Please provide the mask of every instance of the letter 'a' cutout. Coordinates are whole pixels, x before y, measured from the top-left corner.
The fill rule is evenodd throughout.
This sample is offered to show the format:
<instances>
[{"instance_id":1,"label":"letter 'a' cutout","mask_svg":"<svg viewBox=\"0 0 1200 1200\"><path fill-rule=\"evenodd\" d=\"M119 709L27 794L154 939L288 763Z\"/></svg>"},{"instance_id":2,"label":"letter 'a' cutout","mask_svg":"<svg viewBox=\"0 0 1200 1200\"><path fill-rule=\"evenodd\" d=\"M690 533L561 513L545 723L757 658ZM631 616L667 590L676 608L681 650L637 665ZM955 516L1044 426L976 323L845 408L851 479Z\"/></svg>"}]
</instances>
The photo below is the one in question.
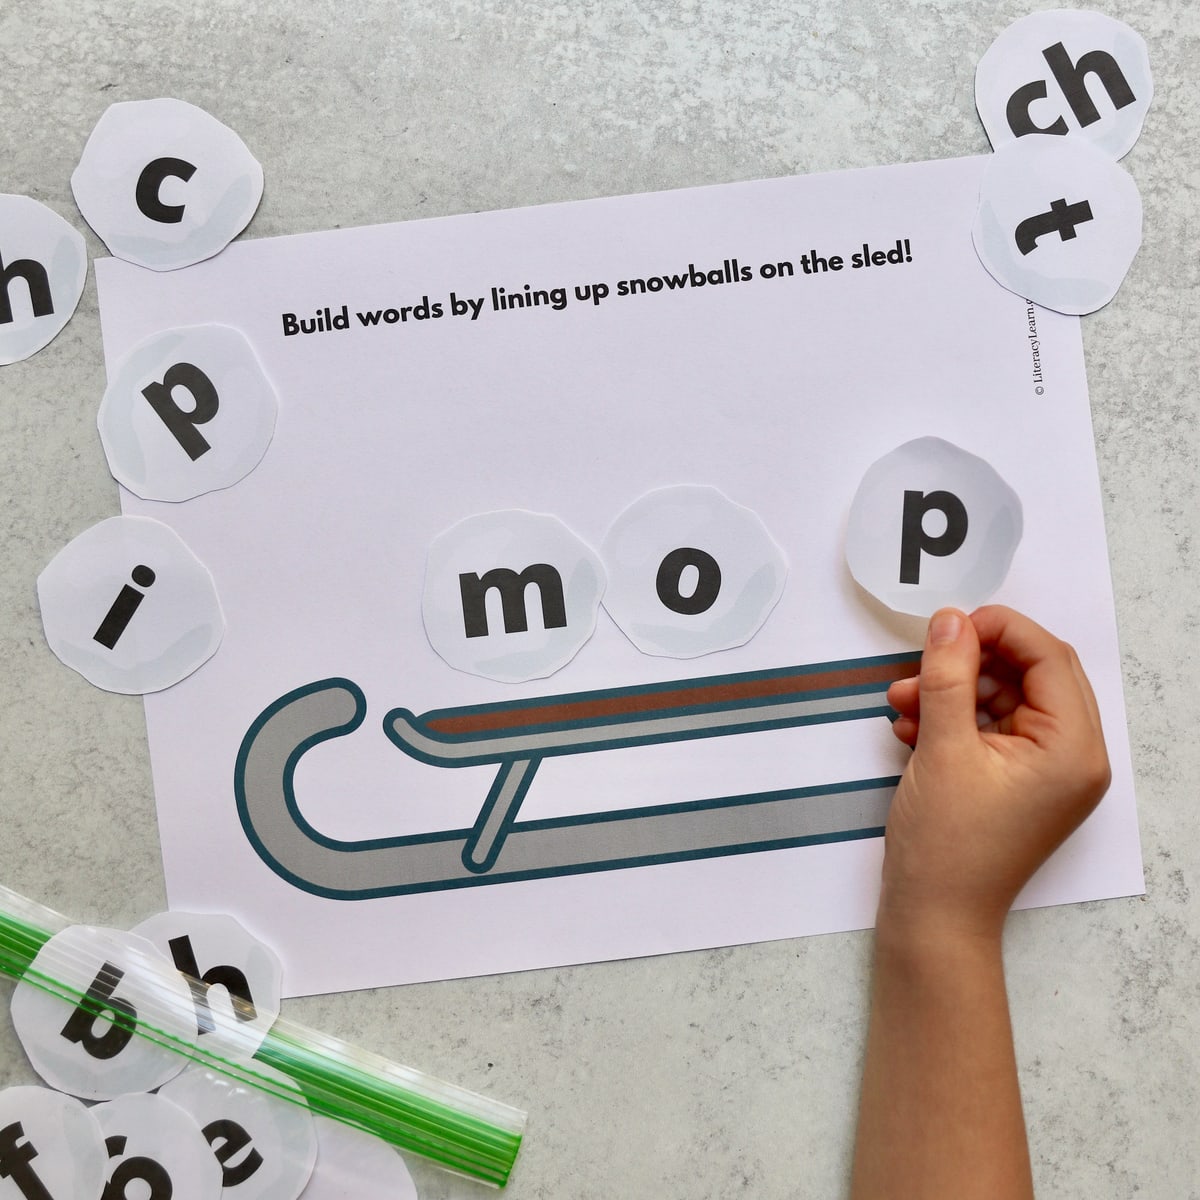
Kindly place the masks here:
<instances>
[{"instance_id":1,"label":"letter 'a' cutout","mask_svg":"<svg viewBox=\"0 0 1200 1200\"><path fill-rule=\"evenodd\" d=\"M908 442L881 458L868 469L852 501L846 532L846 560L854 579L871 595L895 611L926 617L945 605L970 610L985 602L1003 583L1023 532L1022 506L1015 492L986 461L942 439L926 437Z\"/></svg>"}]
</instances>

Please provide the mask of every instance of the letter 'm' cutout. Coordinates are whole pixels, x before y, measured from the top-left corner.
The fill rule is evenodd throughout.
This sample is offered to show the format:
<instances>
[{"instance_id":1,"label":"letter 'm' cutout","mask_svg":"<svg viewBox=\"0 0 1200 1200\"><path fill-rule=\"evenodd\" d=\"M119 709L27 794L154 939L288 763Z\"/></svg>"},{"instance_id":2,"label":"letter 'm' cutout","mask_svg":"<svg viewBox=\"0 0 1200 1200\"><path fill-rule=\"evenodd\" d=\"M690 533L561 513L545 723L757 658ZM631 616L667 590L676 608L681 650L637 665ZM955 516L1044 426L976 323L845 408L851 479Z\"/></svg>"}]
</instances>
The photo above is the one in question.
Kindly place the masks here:
<instances>
[{"instance_id":1,"label":"letter 'm' cutout","mask_svg":"<svg viewBox=\"0 0 1200 1200\"><path fill-rule=\"evenodd\" d=\"M142 214L154 221L166 224L178 224L183 220L185 205L165 205L160 198L160 190L164 179L175 177L187 182L196 172L196 166L184 160L172 157L163 157L154 160L144 168L138 179L135 191L135 201Z\"/></svg>"},{"instance_id":2,"label":"letter 'm' cutout","mask_svg":"<svg viewBox=\"0 0 1200 1200\"><path fill-rule=\"evenodd\" d=\"M60 1032L69 1041L80 1045L91 1057L101 1060L109 1060L121 1052L132 1038L137 1019L137 1012L132 1004L113 995L125 972L106 961ZM110 1014L108 1028L101 1034L96 1034L95 1023L106 1013Z\"/></svg>"},{"instance_id":3,"label":"letter 'm' cutout","mask_svg":"<svg viewBox=\"0 0 1200 1200\"><path fill-rule=\"evenodd\" d=\"M698 615L708 610L715 602L720 591L722 578L719 563L705 551L691 547L681 547L672 551L664 557L657 572L656 589L660 601L670 610L683 615ZM680 589L682 571L692 566L698 573L695 587L690 596L682 595Z\"/></svg>"},{"instance_id":4,"label":"letter 'm' cutout","mask_svg":"<svg viewBox=\"0 0 1200 1200\"><path fill-rule=\"evenodd\" d=\"M525 590L530 583L537 585L540 596L544 629L565 628L567 624L564 596L561 575L552 565L535 562L519 574L509 568L494 568L481 577L475 573L460 573L459 577L465 634L469 638L487 636L489 631L486 607L486 593L493 588L500 592L505 632L526 632L528 628L528 613L525 600Z\"/></svg>"},{"instance_id":5,"label":"letter 'm' cutout","mask_svg":"<svg viewBox=\"0 0 1200 1200\"><path fill-rule=\"evenodd\" d=\"M201 976L190 939L186 934L169 940L168 944L176 967L187 977L196 1010L199 1034L213 1032L215 1026L207 1000L207 993L210 987L217 986L224 987L230 996L241 1002L233 1007L238 1021L253 1021L257 1016L248 980L242 971L231 965L215 966Z\"/></svg>"},{"instance_id":6,"label":"letter 'm' cutout","mask_svg":"<svg viewBox=\"0 0 1200 1200\"><path fill-rule=\"evenodd\" d=\"M937 557L948 557L962 546L968 530L968 518L966 508L958 497L947 491L941 490L925 493L915 490L905 490L904 497L899 581L905 584L919 584L922 552ZM946 528L939 536L926 535L923 525L925 515L934 510L941 511L946 518Z\"/></svg>"},{"instance_id":7,"label":"letter 'm' cutout","mask_svg":"<svg viewBox=\"0 0 1200 1200\"><path fill-rule=\"evenodd\" d=\"M240 1124L230 1119L218 1119L204 1126L202 1132L212 1148L222 1169L223 1188L231 1188L243 1183L258 1171L265 1161L262 1156L252 1145L252 1137ZM246 1147L252 1147L239 1165L230 1166L230 1160Z\"/></svg>"},{"instance_id":8,"label":"letter 'm' cutout","mask_svg":"<svg viewBox=\"0 0 1200 1200\"><path fill-rule=\"evenodd\" d=\"M209 422L216 414L220 405L218 394L209 377L192 363L180 362L169 368L161 382L154 382L143 389L142 394L193 462L212 448L196 426ZM173 399L173 389L181 386L193 395L194 407L191 411L182 410Z\"/></svg>"}]
</instances>

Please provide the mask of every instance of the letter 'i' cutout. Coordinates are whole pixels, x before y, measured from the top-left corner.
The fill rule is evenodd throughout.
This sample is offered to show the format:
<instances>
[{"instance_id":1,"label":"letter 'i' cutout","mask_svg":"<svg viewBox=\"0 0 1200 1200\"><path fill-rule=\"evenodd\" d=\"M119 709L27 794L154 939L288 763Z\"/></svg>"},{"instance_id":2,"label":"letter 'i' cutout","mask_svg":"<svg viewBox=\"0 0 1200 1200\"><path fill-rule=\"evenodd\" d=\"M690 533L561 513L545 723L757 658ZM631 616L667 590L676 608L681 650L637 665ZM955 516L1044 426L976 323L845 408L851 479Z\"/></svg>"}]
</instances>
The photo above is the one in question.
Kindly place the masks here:
<instances>
[{"instance_id":1,"label":"letter 'i' cutout","mask_svg":"<svg viewBox=\"0 0 1200 1200\"><path fill-rule=\"evenodd\" d=\"M109 649L113 649L143 600L145 593L129 585L124 585L92 638ZM140 564L135 566L131 574L132 582L142 588L148 588L155 582L156 574L150 567Z\"/></svg>"}]
</instances>

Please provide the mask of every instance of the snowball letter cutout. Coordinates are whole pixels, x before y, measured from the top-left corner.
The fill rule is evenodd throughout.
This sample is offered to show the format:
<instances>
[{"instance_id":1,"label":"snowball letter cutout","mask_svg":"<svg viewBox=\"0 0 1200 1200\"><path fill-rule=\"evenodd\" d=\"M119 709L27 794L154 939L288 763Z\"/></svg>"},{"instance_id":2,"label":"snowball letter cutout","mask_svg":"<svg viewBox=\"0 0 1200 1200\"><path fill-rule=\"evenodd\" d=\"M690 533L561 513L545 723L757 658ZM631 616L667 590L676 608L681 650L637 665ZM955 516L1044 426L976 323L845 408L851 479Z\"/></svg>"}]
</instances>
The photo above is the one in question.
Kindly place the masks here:
<instances>
[{"instance_id":1,"label":"snowball letter cutout","mask_svg":"<svg viewBox=\"0 0 1200 1200\"><path fill-rule=\"evenodd\" d=\"M165 689L190 674L215 653L224 632L224 620L211 574L169 527L147 518L122 516L109 518L81 534L59 552L39 576L37 585L44 629L50 647L59 658L98 687L118 693L139 694Z\"/></svg>"},{"instance_id":2,"label":"snowball letter cutout","mask_svg":"<svg viewBox=\"0 0 1200 1200\"><path fill-rule=\"evenodd\" d=\"M280 1012L282 969L278 956L246 931L231 915L163 912L139 924L133 932L151 941L185 975L192 992L196 1022L195 1034L205 1052L252 1058Z\"/></svg>"},{"instance_id":3,"label":"snowball letter cutout","mask_svg":"<svg viewBox=\"0 0 1200 1200\"><path fill-rule=\"evenodd\" d=\"M184 1068L187 1050L196 1043L190 990L174 967L146 940L124 931L72 925L45 942L29 970L59 983L67 994L82 998L74 1005L22 979L12 998L12 1023L34 1069L51 1086L83 1099L100 1100L158 1087ZM137 1033L141 1027L178 1045L178 1052Z\"/></svg>"},{"instance_id":4,"label":"snowball letter cutout","mask_svg":"<svg viewBox=\"0 0 1200 1200\"><path fill-rule=\"evenodd\" d=\"M197 1122L182 1109L158 1095L132 1093L95 1107L92 1111L103 1132L108 1153L108 1186L103 1195L108 1200L130 1200L143 1195L149 1200L218 1200L222 1192L222 1170Z\"/></svg>"},{"instance_id":5,"label":"snowball letter cutout","mask_svg":"<svg viewBox=\"0 0 1200 1200\"><path fill-rule=\"evenodd\" d=\"M999 588L1007 574L1023 530L1022 506L1016 494L987 462L939 438L925 437L906 443L877 461L866 473L852 502L846 537L846 559L852 574L860 585L888 607L902 613L928 617L944 605L970 611L984 602Z\"/></svg>"},{"instance_id":6,"label":"snowball letter cutout","mask_svg":"<svg viewBox=\"0 0 1200 1200\"><path fill-rule=\"evenodd\" d=\"M295 1102L252 1088L205 1068L193 1065L164 1086L159 1094L186 1111L200 1126L222 1168L222 1200L297 1200L312 1174L317 1154L317 1137L314 1119L293 1081L282 1073L256 1061L245 1068L282 1094L296 1092Z\"/></svg>"},{"instance_id":7,"label":"snowball letter cutout","mask_svg":"<svg viewBox=\"0 0 1200 1200\"><path fill-rule=\"evenodd\" d=\"M453 668L503 682L519 682L548 676L567 664L591 637L605 585L605 571L597 555L557 518L516 509L472 516L439 535L429 547L421 611L428 639L439 655Z\"/></svg>"},{"instance_id":8,"label":"snowball letter cutout","mask_svg":"<svg viewBox=\"0 0 1200 1200\"><path fill-rule=\"evenodd\" d=\"M103 114L89 138L70 183L81 214L115 256L161 272L191 265L219 253L249 222L262 198L263 170L237 134L203 110L177 99L161 99L115 103Z\"/></svg>"},{"instance_id":9,"label":"snowball letter cutout","mask_svg":"<svg viewBox=\"0 0 1200 1200\"><path fill-rule=\"evenodd\" d=\"M36 1086L19 1086L0 1091L0 1199L15 1200L50 1197L54 1200L81 1197L100 1199L105 1186L107 1157L101 1129L94 1116L77 1099Z\"/></svg>"},{"instance_id":10,"label":"snowball letter cutout","mask_svg":"<svg viewBox=\"0 0 1200 1200\"><path fill-rule=\"evenodd\" d=\"M83 291L87 268L86 246L82 235L49 208L26 196L0 194L0 366L28 358L56 338L73 314Z\"/></svg>"},{"instance_id":11,"label":"snowball letter cutout","mask_svg":"<svg viewBox=\"0 0 1200 1200\"><path fill-rule=\"evenodd\" d=\"M1016 139L1042 134L1037 140L1085 139L1115 161L1124 156L1139 137L1153 92L1147 43L1126 24L1101 14L1087 11L1053 10L1028 15L1005 29L979 61L975 85L977 109L991 143L996 150Z\"/></svg>"},{"instance_id":12,"label":"snowball letter cutout","mask_svg":"<svg viewBox=\"0 0 1200 1200\"><path fill-rule=\"evenodd\" d=\"M987 162L981 182L980 205L971 231L976 251L987 271L1005 288L1048 308L1076 316L1091 312L1108 303L1119 288L1140 245L1142 234L1142 206L1135 182L1121 166L1086 142L1067 139L1025 138L999 148Z\"/></svg>"},{"instance_id":13,"label":"snowball letter cutout","mask_svg":"<svg viewBox=\"0 0 1200 1200\"><path fill-rule=\"evenodd\" d=\"M710 486L678 486L649 492L618 516L603 540L602 555L610 580L603 607L638 649L651 655L690 658L738 646L749 640L762 626L782 594L787 572L785 557L757 516Z\"/></svg>"},{"instance_id":14,"label":"snowball letter cutout","mask_svg":"<svg viewBox=\"0 0 1200 1200\"><path fill-rule=\"evenodd\" d=\"M160 332L143 342L118 364L100 405L97 423L111 473L121 484L144 499L180 502L237 483L260 462L273 436L278 405L276 393L245 336L231 327L211 325Z\"/></svg>"}]
</instances>

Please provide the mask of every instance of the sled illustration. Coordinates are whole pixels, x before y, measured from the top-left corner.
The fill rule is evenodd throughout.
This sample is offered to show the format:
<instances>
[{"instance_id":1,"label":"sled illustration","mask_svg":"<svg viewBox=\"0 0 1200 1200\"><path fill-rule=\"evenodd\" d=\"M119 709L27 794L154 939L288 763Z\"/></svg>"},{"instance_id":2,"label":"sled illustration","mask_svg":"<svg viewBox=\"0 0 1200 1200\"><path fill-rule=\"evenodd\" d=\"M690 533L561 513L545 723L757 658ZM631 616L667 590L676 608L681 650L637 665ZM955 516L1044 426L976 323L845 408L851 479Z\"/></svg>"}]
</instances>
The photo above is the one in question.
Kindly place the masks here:
<instances>
[{"instance_id":1,"label":"sled illustration","mask_svg":"<svg viewBox=\"0 0 1200 1200\"><path fill-rule=\"evenodd\" d=\"M360 687L346 678L331 678L301 687L276 700L254 721L243 740L235 766L235 796L244 831L257 852L273 870L302 890L331 898L352 899L441 890L763 851L882 835L896 778L871 779L521 821L519 810L543 758L894 715L885 698L889 683L915 674L920 654L902 654L430 711L420 715L395 707L383 719L384 733L405 755L441 769L495 764L496 774L472 828L356 841L333 840L312 827L299 811L294 792L294 774L302 755L322 741L348 735L361 726L368 706Z\"/></svg>"}]
</instances>

